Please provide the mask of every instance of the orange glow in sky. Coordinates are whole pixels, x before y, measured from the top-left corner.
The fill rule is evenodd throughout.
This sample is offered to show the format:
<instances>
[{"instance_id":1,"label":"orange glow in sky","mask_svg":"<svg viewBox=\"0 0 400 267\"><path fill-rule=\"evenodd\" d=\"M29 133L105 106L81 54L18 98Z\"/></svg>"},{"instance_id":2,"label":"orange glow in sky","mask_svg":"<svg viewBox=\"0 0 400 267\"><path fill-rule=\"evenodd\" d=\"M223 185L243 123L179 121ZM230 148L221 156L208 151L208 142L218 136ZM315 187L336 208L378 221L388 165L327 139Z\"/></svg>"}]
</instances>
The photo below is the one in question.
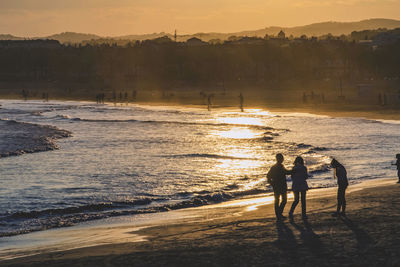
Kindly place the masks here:
<instances>
[{"instance_id":1,"label":"orange glow in sky","mask_svg":"<svg viewBox=\"0 0 400 267\"><path fill-rule=\"evenodd\" d=\"M150 33L163 31L171 33L177 28L180 34L202 32L235 32L243 30L254 30L264 28L268 26L296 26L325 21L356 21L371 18L383 18L400 19L400 0L282 0L276 1L266 0L142 0L0 0L0 34L5 33L28 37L43 36L68 31L91 33L106 36L112 36Z\"/></svg>"}]
</instances>

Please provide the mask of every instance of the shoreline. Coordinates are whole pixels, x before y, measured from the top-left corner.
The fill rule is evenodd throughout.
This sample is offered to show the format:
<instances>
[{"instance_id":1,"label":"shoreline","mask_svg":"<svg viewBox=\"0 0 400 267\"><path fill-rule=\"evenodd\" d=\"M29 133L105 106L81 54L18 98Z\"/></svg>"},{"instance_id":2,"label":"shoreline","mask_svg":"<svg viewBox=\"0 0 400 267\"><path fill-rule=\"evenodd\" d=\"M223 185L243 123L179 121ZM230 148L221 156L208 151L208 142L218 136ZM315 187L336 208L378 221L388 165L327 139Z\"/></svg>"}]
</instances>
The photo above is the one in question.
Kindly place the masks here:
<instances>
[{"instance_id":1,"label":"shoreline","mask_svg":"<svg viewBox=\"0 0 400 267\"><path fill-rule=\"evenodd\" d=\"M352 117L369 119L373 120L377 120L400 121L400 109L385 108L374 106L372 111L368 105L341 105L337 104L311 105L290 106L290 103L258 104L256 103L248 106L244 105L244 111L254 109L260 109L271 112L288 113L297 113L318 115L334 117ZM153 106L194 108L198 109L207 110L207 105L203 104L195 103L172 102L172 101L165 102L161 101L136 101L134 102L129 102L127 106L125 102L121 103L117 103L117 107L121 105L127 107L136 105ZM48 102L52 101L89 103L96 104L96 102L86 99L58 99L53 99ZM240 111L239 106L227 104L228 105L216 105L212 106L212 110L233 109ZM22 99L12 99L0 98L0 100L13 101L25 101ZM33 99L27 101L34 101L46 103L39 99ZM115 105L111 102L105 102L105 105L111 106Z\"/></svg>"},{"instance_id":2,"label":"shoreline","mask_svg":"<svg viewBox=\"0 0 400 267\"><path fill-rule=\"evenodd\" d=\"M161 218L154 217L142 223L136 224L129 221L117 220L111 224L105 221L69 228L45 231L21 236L13 239L23 239L33 235L32 240L40 240L39 235L51 237L62 242L58 245L51 242L44 246L45 242L38 242L29 249L25 248L25 258L23 249L15 252L8 248L8 257L3 254L1 265L14 266L28 265L39 266L45 264L64 266L71 263L76 264L81 264L89 260L94 261L87 266L96 265L106 259L116 257L127 257L141 260L137 263L159 266L165 263L169 264L176 252L175 243L184 245L178 249L188 250L193 260L203 262L206 258L197 258L198 245L219 257L223 257L222 252L214 249L222 247L231 248L243 242L242 238L250 238L249 243L254 245L260 241L246 235L239 239L234 236L244 234L239 224L247 223L246 231L261 230L265 233L261 238L262 243L266 242L269 246L273 245L277 234L279 239L279 228L275 221L272 202L274 197L265 195L194 208L183 209L159 214ZM350 219L356 219L358 215L364 208L367 215L375 216L382 203L400 192L400 187L395 183L395 179L378 179L356 184L350 186L348 192L348 215ZM309 221L311 225L319 225L326 227L327 222L331 230L333 220L339 220L330 217L330 212L334 211L336 202L336 187L310 190L307 198ZM162 260L168 257L168 262L148 262L148 257L143 258L143 253ZM68 236L71 239L75 238L75 242L80 243L80 247L66 247L72 243L61 241ZM319 239L330 234L323 231L319 232L314 230ZM295 213L295 224L300 223L299 206ZM393 207L394 215L400 220L400 210ZM293 195L289 193L289 199L285 212L289 210ZM212 239L212 242L207 241L203 244L198 243L198 238ZM396 224L396 218L392 221L384 220L384 224ZM289 222L285 220L284 225L290 226ZM85 245L91 239L94 243ZM191 242L197 244L190 248ZM368 198L359 198L365 194ZM226 239L236 243L227 243ZM355 204L354 199L360 201ZM376 202L371 205L371 200ZM12 255L17 256L12 260ZM268 236L266 241L264 235Z\"/></svg>"},{"instance_id":3,"label":"shoreline","mask_svg":"<svg viewBox=\"0 0 400 267\"><path fill-rule=\"evenodd\" d=\"M280 107L276 104L270 105L261 105L259 104L244 106L244 110L261 109L272 113L276 112L283 113L296 113L335 117L349 117L362 118L374 120L400 121L400 110L396 109L385 109L367 110L368 106L364 106L361 108L355 108L351 105L345 108L339 105L339 109L333 108L337 105L327 105L323 108L313 106L293 107L285 106L289 104L287 103ZM152 102L142 101L144 102L137 102L129 103L128 106L137 105L151 106L180 107L193 108L207 110L207 105L203 104L191 104L168 102L160 102L156 101ZM211 110L232 109L240 110L238 106L232 105L214 105ZM114 104L106 102L106 105L112 105Z\"/></svg>"}]
</instances>

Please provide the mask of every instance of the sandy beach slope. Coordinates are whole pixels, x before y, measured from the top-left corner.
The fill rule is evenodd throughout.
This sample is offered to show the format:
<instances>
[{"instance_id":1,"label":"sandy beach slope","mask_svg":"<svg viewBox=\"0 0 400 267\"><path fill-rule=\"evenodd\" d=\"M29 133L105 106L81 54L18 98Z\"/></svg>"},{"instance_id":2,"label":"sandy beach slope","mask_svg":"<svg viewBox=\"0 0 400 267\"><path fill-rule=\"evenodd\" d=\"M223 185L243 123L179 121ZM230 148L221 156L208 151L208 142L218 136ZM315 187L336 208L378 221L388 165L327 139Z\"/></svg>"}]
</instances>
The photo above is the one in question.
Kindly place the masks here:
<instances>
[{"instance_id":1,"label":"sandy beach slope","mask_svg":"<svg viewBox=\"0 0 400 267\"><path fill-rule=\"evenodd\" d=\"M308 206L309 221L302 221L298 209L294 222L277 223L274 217L272 205L264 203L270 203L270 199L251 199L240 202L233 202L191 210L203 215L194 219L184 219L170 223L160 224L133 232L145 236L146 241L109 244L49 253L45 251L37 255L0 262L0 266L268 266L272 265L289 266L330 266L334 265L355 266L400 266L400 185L395 183L394 178L374 185L354 185L349 188L348 201L348 218L335 218L331 216L336 202L334 189L310 191ZM289 199L288 206L292 203Z\"/></svg>"}]
</instances>

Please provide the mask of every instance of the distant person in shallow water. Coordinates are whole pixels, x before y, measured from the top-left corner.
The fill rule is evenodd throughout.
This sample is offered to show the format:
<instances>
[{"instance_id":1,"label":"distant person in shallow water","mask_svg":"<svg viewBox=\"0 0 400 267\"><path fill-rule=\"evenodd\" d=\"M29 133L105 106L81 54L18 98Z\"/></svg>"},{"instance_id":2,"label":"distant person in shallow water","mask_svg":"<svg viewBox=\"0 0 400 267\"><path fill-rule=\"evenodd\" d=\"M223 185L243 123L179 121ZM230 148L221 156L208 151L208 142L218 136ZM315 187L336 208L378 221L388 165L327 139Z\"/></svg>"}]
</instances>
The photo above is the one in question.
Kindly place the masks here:
<instances>
[{"instance_id":1,"label":"distant person in shallow water","mask_svg":"<svg viewBox=\"0 0 400 267\"><path fill-rule=\"evenodd\" d=\"M334 175L337 179L338 188L337 199L338 200L337 207L337 211L331 216L340 216L338 215L346 216L346 205L345 192L348 186L347 172L343 165L340 163L335 159L334 158L331 162L331 167L334 168Z\"/></svg>"},{"instance_id":2,"label":"distant person in shallow water","mask_svg":"<svg viewBox=\"0 0 400 267\"><path fill-rule=\"evenodd\" d=\"M300 194L301 196L302 219L307 219L306 210L306 193L309 188L306 180L308 179L308 173L307 169L304 165L304 161L302 157L298 156L294 162L295 166L293 168L291 172L292 185L292 189L294 196L294 200L290 209L289 216L290 220L293 220L293 214L295 209L299 202Z\"/></svg>"},{"instance_id":3,"label":"distant person in shallow water","mask_svg":"<svg viewBox=\"0 0 400 267\"><path fill-rule=\"evenodd\" d=\"M395 165L397 166L397 170L398 178L398 180L399 178L398 183L400 183L400 154L396 154L396 160L397 158Z\"/></svg>"},{"instance_id":4,"label":"distant person in shallow water","mask_svg":"<svg viewBox=\"0 0 400 267\"><path fill-rule=\"evenodd\" d=\"M287 202L287 188L286 175L290 174L291 172L287 170L283 165L284 158L282 154L278 153L276 157L277 164L273 165L267 174L267 179L269 184L273 187L274 195L274 200L275 212L277 220L282 220L286 218L282 214L285 206ZM280 200L281 197L281 202Z\"/></svg>"}]
</instances>

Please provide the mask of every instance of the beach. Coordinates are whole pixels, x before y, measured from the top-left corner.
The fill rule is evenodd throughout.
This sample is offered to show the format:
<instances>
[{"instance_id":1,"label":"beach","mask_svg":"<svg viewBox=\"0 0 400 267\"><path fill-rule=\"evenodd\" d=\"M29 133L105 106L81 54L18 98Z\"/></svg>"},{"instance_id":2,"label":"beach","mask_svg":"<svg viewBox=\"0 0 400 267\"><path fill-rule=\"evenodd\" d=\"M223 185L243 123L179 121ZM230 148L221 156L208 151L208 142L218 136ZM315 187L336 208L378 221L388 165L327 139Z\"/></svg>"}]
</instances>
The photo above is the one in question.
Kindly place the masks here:
<instances>
[{"instance_id":1,"label":"beach","mask_svg":"<svg viewBox=\"0 0 400 267\"><path fill-rule=\"evenodd\" d=\"M163 106L151 104L137 104L125 106L99 105L88 102L59 101L47 102L35 101L27 102L2 100L0 112L0 123L18 128L27 142L21 143L13 128L5 127L3 133L11 142L2 142L6 152L0 163L2 171L1 181L9 186L0 188L0 266L172 266L203 265L222 266L309 265L373 265L398 266L399 242L397 237L399 214L399 185L395 183L395 168L391 164L398 150L399 124L396 118L363 116L363 113L314 115L303 110L265 109L248 109L242 112L232 108L220 107L209 112L198 106ZM304 222L298 213L293 222L277 223L274 216L272 190L265 182L265 174L273 162L277 151L285 155L285 166L290 167L295 156L302 155L310 172L308 200L309 220ZM348 191L348 218L331 218L336 204L336 183L328 164L334 156L344 162L349 174L350 184ZM41 149L41 145L26 138L34 128L39 135L46 135L53 146L49 149ZM18 157L9 157L16 150L9 145L20 144ZM289 210L292 200L290 192L285 213ZM292 180L288 177L289 189ZM27 153L48 150L41 153Z\"/></svg>"},{"instance_id":2,"label":"beach","mask_svg":"<svg viewBox=\"0 0 400 267\"><path fill-rule=\"evenodd\" d=\"M400 266L400 16L400 1L340 1L319 3L315 1L240 1L169 1L23 1L1 0L0 5L0 58L0 266L69 266L185 266L257 266Z\"/></svg>"},{"instance_id":3,"label":"beach","mask_svg":"<svg viewBox=\"0 0 400 267\"><path fill-rule=\"evenodd\" d=\"M240 205L236 202L227 203L190 210L199 213L195 218L177 219L171 222L140 229L132 233L144 236L145 240L134 242L115 243L106 245L100 245L50 253L43 251L37 255L2 261L1 266L189 266L287 266L295 264L301 266L330 266L334 265L353 266L398 266L400 262L400 240L398 236L400 215L400 187L394 179L384 179L349 187L347 217L332 217L331 213L335 210L336 198L334 189L316 190L309 192L308 209L308 220L302 222L298 207L293 221L276 222L272 205L256 199L242 200ZM290 206L293 201L289 200L286 209Z\"/></svg>"}]
</instances>

